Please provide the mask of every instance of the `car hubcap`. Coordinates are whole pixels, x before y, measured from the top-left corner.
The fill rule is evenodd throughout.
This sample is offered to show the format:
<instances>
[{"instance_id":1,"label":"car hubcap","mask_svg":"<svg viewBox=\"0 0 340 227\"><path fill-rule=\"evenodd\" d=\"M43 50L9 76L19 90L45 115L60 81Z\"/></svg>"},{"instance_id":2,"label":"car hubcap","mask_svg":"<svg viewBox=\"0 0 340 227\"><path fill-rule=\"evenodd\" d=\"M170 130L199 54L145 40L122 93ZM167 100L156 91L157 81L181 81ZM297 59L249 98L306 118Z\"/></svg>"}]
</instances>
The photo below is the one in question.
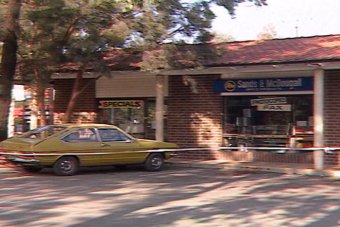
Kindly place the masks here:
<instances>
[{"instance_id":1,"label":"car hubcap","mask_svg":"<svg viewBox=\"0 0 340 227\"><path fill-rule=\"evenodd\" d=\"M60 167L64 172L68 172L72 170L72 162L68 160L64 160L64 161L60 163Z\"/></svg>"},{"instance_id":2,"label":"car hubcap","mask_svg":"<svg viewBox=\"0 0 340 227\"><path fill-rule=\"evenodd\" d=\"M151 161L151 165L155 168L157 168L161 167L162 163L162 159L157 157L153 158Z\"/></svg>"}]
</instances>

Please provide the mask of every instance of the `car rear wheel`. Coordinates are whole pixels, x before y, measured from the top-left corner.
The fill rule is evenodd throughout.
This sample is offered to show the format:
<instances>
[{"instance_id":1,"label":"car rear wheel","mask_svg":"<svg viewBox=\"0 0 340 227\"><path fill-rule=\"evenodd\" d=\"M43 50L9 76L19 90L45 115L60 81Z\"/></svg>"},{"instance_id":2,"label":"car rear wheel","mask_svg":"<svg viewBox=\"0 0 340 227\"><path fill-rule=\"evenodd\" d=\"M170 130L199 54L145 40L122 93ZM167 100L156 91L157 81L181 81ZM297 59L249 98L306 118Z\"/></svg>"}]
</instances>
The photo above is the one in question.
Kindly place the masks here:
<instances>
[{"instance_id":1,"label":"car rear wheel","mask_svg":"<svg viewBox=\"0 0 340 227\"><path fill-rule=\"evenodd\" d=\"M62 176L69 176L73 175L77 173L79 169L79 164L78 160L74 157L70 156L64 156L66 157L62 157L57 160L53 167L55 174Z\"/></svg>"},{"instance_id":2,"label":"car rear wheel","mask_svg":"<svg viewBox=\"0 0 340 227\"><path fill-rule=\"evenodd\" d=\"M162 154L156 153L151 153L146 160L144 164L145 169L148 171L158 171L162 169L164 165L164 159Z\"/></svg>"},{"instance_id":3,"label":"car rear wheel","mask_svg":"<svg viewBox=\"0 0 340 227\"><path fill-rule=\"evenodd\" d=\"M23 166L23 168L26 172L33 173L37 173L41 171L42 169L42 167L32 166Z\"/></svg>"}]
</instances>

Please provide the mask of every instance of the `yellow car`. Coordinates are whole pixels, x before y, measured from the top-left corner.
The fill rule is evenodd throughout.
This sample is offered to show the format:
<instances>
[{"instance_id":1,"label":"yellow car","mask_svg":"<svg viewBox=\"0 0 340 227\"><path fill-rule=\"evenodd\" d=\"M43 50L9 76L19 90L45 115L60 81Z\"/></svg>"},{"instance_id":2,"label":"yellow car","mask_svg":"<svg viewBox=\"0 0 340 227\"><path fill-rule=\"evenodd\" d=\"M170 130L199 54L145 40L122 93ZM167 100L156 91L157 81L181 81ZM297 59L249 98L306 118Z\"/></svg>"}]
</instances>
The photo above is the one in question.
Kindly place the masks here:
<instances>
[{"instance_id":1,"label":"yellow car","mask_svg":"<svg viewBox=\"0 0 340 227\"><path fill-rule=\"evenodd\" d=\"M168 159L174 155L173 149L178 147L176 144L151 140L139 139L135 138L118 128L112 125L98 124L83 124L79 125L69 124L63 124L59 125L50 125L41 127L27 132L20 136L7 139L0 143L0 154L4 155L8 161L20 164L28 171L33 172L37 172L44 168L52 167L54 171L57 175L75 175L81 166L102 166L113 165L119 168L134 164L143 164L146 170L151 171L157 171L162 169L165 159Z\"/></svg>"}]
</instances>

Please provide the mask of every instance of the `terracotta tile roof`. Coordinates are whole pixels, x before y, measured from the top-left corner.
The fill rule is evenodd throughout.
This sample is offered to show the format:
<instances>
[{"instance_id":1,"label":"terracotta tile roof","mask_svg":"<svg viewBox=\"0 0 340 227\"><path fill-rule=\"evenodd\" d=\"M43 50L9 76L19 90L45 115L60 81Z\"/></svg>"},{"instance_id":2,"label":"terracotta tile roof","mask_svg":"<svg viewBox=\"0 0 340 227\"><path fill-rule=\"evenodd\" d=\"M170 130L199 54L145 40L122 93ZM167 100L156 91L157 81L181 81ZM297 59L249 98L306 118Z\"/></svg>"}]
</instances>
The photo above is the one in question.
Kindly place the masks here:
<instances>
[{"instance_id":1,"label":"terracotta tile roof","mask_svg":"<svg viewBox=\"0 0 340 227\"><path fill-rule=\"evenodd\" d=\"M104 54L103 59L107 62L107 66L110 67L111 70L115 71L134 70L138 70L140 69L141 59L141 54L137 53L137 54L126 51L123 49L115 49L110 52L108 52ZM68 62L61 64L57 71L63 72L74 71L80 70L79 69L79 64L74 62ZM94 64L90 64L86 67L88 71L92 71L94 67Z\"/></svg>"},{"instance_id":2,"label":"terracotta tile roof","mask_svg":"<svg viewBox=\"0 0 340 227\"><path fill-rule=\"evenodd\" d=\"M201 54L200 59L188 59L179 53L177 54L177 58L184 58L182 59L175 59L179 62L192 61L199 61L206 66L228 66L254 64L272 64L287 63L308 62L331 61L340 60L340 34L333 35L306 37L280 39L247 41L216 44L209 44L187 45L180 48L183 52L189 49ZM135 53L127 52L122 49L117 49L106 54L105 59L112 70L139 70L141 65L142 57L141 53ZM62 65L61 70L76 70L78 66L72 63Z\"/></svg>"},{"instance_id":3,"label":"terracotta tile roof","mask_svg":"<svg viewBox=\"0 0 340 227\"><path fill-rule=\"evenodd\" d=\"M218 49L222 50L223 54L217 61L212 62L212 61L206 63L209 65L226 65L249 64L283 63L317 61L340 60L340 35L315 36L311 37L289 38L284 39L262 40L226 43L222 44L218 44Z\"/></svg>"}]
</instances>

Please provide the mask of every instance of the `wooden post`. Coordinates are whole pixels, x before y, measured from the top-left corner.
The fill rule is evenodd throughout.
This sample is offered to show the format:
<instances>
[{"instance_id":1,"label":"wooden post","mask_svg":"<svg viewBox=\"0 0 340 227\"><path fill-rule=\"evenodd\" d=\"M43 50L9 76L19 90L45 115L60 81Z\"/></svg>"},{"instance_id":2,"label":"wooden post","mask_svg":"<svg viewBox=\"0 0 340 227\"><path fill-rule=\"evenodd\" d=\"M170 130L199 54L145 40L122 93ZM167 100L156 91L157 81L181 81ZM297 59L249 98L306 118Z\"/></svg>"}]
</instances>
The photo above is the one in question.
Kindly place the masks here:
<instances>
[{"instance_id":1,"label":"wooden post","mask_svg":"<svg viewBox=\"0 0 340 227\"><path fill-rule=\"evenodd\" d=\"M324 113L323 108L324 110L324 71L321 69L316 69L314 72L314 127L314 147L323 147L324 145L324 124L323 126ZM324 167L324 154L323 150L315 150L314 153L314 168L318 170L322 170Z\"/></svg>"},{"instance_id":2,"label":"wooden post","mask_svg":"<svg viewBox=\"0 0 340 227\"><path fill-rule=\"evenodd\" d=\"M156 131L156 140L160 141L164 141L164 76L161 75L157 75L156 78L156 105L155 109Z\"/></svg>"}]
</instances>

